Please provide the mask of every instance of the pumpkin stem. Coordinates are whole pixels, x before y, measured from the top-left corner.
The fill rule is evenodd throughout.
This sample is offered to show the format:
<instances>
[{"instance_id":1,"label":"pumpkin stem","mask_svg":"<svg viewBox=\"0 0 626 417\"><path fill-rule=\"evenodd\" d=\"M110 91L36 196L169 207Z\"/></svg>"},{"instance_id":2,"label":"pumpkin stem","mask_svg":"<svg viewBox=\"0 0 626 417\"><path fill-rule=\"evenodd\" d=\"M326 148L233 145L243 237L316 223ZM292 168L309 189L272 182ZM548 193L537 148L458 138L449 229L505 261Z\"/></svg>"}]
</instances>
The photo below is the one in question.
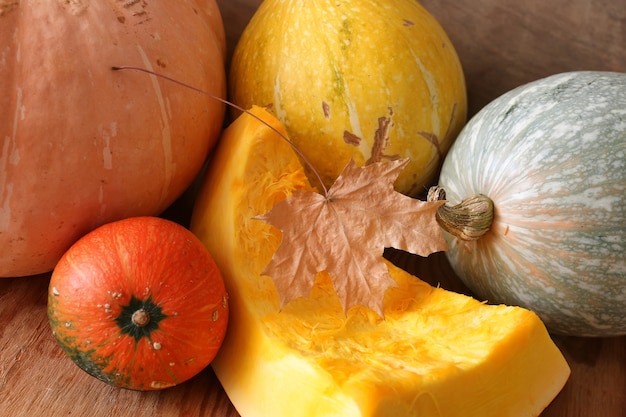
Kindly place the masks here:
<instances>
[{"instance_id":1,"label":"pumpkin stem","mask_svg":"<svg viewBox=\"0 0 626 417\"><path fill-rule=\"evenodd\" d=\"M150 321L150 317L147 311L142 308L136 311L132 314L131 319L132 323L138 327L145 327Z\"/></svg>"},{"instance_id":2,"label":"pumpkin stem","mask_svg":"<svg viewBox=\"0 0 626 417\"><path fill-rule=\"evenodd\" d=\"M482 194L475 194L464 199L458 204L453 206L445 205L440 206L436 213L436 220L443 229L457 238L468 241L476 240L483 236L490 228L492 224L494 216L494 205L492 200L488 197ZM446 194L443 188L438 186L434 186L429 189L427 199L429 201L440 201L446 199Z\"/></svg>"}]
</instances>

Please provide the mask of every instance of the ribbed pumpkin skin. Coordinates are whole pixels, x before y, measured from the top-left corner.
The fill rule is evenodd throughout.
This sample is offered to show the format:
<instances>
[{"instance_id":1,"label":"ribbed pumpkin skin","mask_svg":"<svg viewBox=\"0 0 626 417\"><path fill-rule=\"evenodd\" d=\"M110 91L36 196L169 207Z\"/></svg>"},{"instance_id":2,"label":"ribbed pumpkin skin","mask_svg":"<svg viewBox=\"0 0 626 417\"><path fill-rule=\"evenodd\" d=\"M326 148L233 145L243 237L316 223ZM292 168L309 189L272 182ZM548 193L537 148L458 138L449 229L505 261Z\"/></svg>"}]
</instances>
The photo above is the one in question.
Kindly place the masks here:
<instances>
[{"instance_id":1,"label":"ribbed pumpkin skin","mask_svg":"<svg viewBox=\"0 0 626 417\"><path fill-rule=\"evenodd\" d=\"M223 341L229 317L228 300L221 274L211 255L191 232L179 224L156 217L133 217L101 226L77 241L63 256L52 273L48 296L48 315L52 331L59 344L78 366L91 375L113 386L137 390L158 390L182 383L202 370L212 361ZM149 317L148 323L135 322L131 317L140 310Z\"/></svg>"},{"instance_id":2,"label":"ribbed pumpkin skin","mask_svg":"<svg viewBox=\"0 0 626 417\"><path fill-rule=\"evenodd\" d=\"M0 3L0 183L0 277L28 275L50 271L66 249L81 236L101 224L125 217L161 213L187 188L200 169L222 126L224 114L224 105L203 95L143 73L112 71L111 66L133 65L158 71L217 95L225 95L225 39L221 16L214 0L186 0L156 3L113 1L25 1Z\"/></svg>"},{"instance_id":3,"label":"ribbed pumpkin skin","mask_svg":"<svg viewBox=\"0 0 626 417\"><path fill-rule=\"evenodd\" d=\"M229 296L230 310L229 330L212 366L235 408L243 417L503 417L536 417L559 392L569 375L568 365L535 313L515 307L486 305L472 298L433 287L389 263L390 273L398 286L387 290L384 307L385 319L365 307L355 306L345 313L328 274L320 272L309 296L292 300L281 310L277 291L271 277L261 274L281 240L280 231L254 217L266 212L297 189L310 189L302 165L292 148L274 132L249 115L242 115L225 131L197 199L190 228L208 247L223 275ZM253 113L284 134L284 126L264 110L254 106Z\"/></svg>"},{"instance_id":4,"label":"ribbed pumpkin skin","mask_svg":"<svg viewBox=\"0 0 626 417\"><path fill-rule=\"evenodd\" d=\"M495 206L495 218L491 230L476 242L465 242L451 237L448 258L457 273L478 296L491 302L520 305L538 312L551 332L582 336L605 336L626 334L626 128L626 74L584 71L558 74L517 88L496 99L468 122L447 156L443 166L439 183L446 191L449 202L455 204L471 194L481 193L491 198Z\"/></svg>"},{"instance_id":5,"label":"ribbed pumpkin skin","mask_svg":"<svg viewBox=\"0 0 626 417\"><path fill-rule=\"evenodd\" d=\"M419 194L435 177L444 155L466 120L467 109L465 83L462 68L454 48L446 34L435 19L417 2L412 0L350 0L338 2L331 0L264 0L244 31L235 50L229 78L230 96L235 103L245 108L255 105L271 107L272 111L285 125L293 141L321 174L327 185L331 184L352 157L361 165L370 158L409 157L411 161L396 183L397 190L409 194ZM380 118L389 117L392 123L387 144L375 139Z\"/></svg>"}]
</instances>

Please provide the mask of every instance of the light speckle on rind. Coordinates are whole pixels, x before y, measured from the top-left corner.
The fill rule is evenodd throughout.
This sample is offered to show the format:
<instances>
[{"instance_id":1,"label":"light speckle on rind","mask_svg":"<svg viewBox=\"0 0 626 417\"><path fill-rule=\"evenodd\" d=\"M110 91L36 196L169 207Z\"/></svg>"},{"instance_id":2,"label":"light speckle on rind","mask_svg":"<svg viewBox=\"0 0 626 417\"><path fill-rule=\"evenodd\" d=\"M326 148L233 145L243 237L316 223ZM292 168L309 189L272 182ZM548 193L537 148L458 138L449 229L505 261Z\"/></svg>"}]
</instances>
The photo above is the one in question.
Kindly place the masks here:
<instances>
[{"instance_id":1,"label":"light speckle on rind","mask_svg":"<svg viewBox=\"0 0 626 417\"><path fill-rule=\"evenodd\" d=\"M120 292L114 291L110 291L108 292L113 299L119 299L121 298L123 294Z\"/></svg>"},{"instance_id":2,"label":"light speckle on rind","mask_svg":"<svg viewBox=\"0 0 626 417\"><path fill-rule=\"evenodd\" d=\"M53 286L51 290L52 294L55 296L59 296L60 294L57 288Z\"/></svg>"},{"instance_id":3,"label":"light speckle on rind","mask_svg":"<svg viewBox=\"0 0 626 417\"><path fill-rule=\"evenodd\" d=\"M68 9L71 14L75 15L79 15L83 13L87 9L89 5L89 0L67 0L60 3Z\"/></svg>"},{"instance_id":4,"label":"light speckle on rind","mask_svg":"<svg viewBox=\"0 0 626 417\"><path fill-rule=\"evenodd\" d=\"M158 381L152 381L150 385L151 388L156 389L163 389L175 386L175 384L170 382Z\"/></svg>"}]
</instances>

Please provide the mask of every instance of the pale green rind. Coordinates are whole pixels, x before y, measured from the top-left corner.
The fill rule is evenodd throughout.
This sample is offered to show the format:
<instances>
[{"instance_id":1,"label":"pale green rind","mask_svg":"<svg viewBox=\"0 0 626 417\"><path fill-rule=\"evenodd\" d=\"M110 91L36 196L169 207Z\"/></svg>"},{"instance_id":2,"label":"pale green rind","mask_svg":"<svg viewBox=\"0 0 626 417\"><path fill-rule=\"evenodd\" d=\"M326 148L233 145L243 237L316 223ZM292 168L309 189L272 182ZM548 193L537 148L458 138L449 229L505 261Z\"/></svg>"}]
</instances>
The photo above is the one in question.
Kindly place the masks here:
<instances>
[{"instance_id":1,"label":"pale green rind","mask_svg":"<svg viewBox=\"0 0 626 417\"><path fill-rule=\"evenodd\" d=\"M537 312L552 332L584 336L626 335L626 198L626 73L581 71L558 74L517 88L496 99L470 120L457 139L443 165L440 184L446 190L449 202L455 204L468 195L481 192L493 200L496 208L494 224L487 237L472 243L450 238L451 246L448 256L455 270L472 290L490 302L520 305Z\"/></svg>"}]
</instances>

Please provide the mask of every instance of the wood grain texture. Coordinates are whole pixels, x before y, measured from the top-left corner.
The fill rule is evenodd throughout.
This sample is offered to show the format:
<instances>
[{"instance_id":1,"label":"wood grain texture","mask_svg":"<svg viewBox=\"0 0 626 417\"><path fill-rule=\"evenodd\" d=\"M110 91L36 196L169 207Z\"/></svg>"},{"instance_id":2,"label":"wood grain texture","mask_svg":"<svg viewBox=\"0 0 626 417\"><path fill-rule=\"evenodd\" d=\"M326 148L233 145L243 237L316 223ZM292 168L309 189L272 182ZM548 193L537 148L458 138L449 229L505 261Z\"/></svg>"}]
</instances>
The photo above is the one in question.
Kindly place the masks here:
<instances>
[{"instance_id":1,"label":"wood grain texture","mask_svg":"<svg viewBox=\"0 0 626 417\"><path fill-rule=\"evenodd\" d=\"M210 368L185 383L170 389L154 392L139 392L113 388L91 377L76 366L63 353L51 334L46 315L46 303L48 275L41 275L36 277L0 280L0 416L25 417L41 416L130 417L142 416L165 417L237 417L237 413ZM555 341L564 353L572 369L572 376L563 390L540 417L621 417L626 409L626 337L598 339L555 337ZM440 253L425 259L402 253L392 253L387 256L398 264L414 271L432 284L462 292L466 291L460 282L452 276L444 255Z\"/></svg>"},{"instance_id":2,"label":"wood grain texture","mask_svg":"<svg viewBox=\"0 0 626 417\"><path fill-rule=\"evenodd\" d=\"M626 71L626 0L529 0L522 2L514 0L423 0L422 4L441 22L459 53L466 75L471 115L502 93L525 82L557 72L580 69ZM137 392L112 388L86 374L65 357L50 332L46 314L47 274L34 277L0 280L0 417L112 416L127 417L151 416L160 417L238 417L237 413L210 368L180 386L157 392ZM595 339L554 337L572 367L572 375L566 387L540 417L622 417L626 409L626 337ZM443 254L435 254L426 259L389 250L388 257L432 284L460 292L469 293L454 275ZM225 21L230 54L239 35L261 0L218 0ZM171 215L184 222L186 215L176 215L177 207Z\"/></svg>"}]
</instances>

